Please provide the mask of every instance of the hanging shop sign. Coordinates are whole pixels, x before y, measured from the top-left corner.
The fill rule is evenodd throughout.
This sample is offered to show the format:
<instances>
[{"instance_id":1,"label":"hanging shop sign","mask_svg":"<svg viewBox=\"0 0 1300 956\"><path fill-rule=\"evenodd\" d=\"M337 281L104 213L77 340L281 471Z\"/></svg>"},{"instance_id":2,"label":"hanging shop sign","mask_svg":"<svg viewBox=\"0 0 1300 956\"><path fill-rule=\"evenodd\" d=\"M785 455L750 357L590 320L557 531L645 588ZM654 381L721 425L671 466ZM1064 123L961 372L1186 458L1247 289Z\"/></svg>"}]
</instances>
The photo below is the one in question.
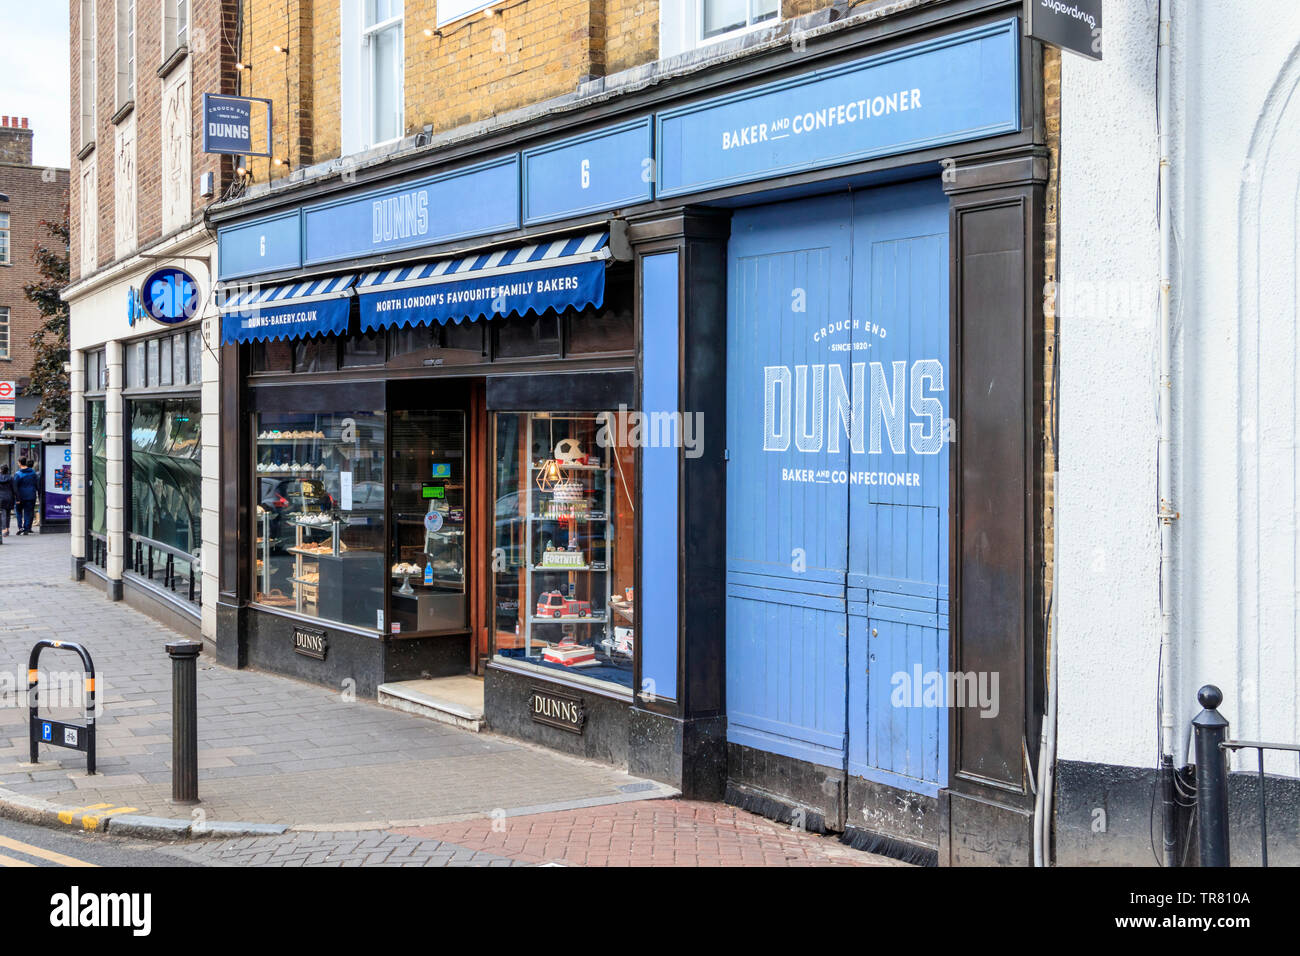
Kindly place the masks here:
<instances>
[{"instance_id":1,"label":"hanging shop sign","mask_svg":"<svg viewBox=\"0 0 1300 956\"><path fill-rule=\"evenodd\" d=\"M174 267L166 267L154 271L144 281L137 296L130 296L135 302L129 302L129 324L133 326L136 318L147 317L165 324L177 324L188 320L196 314L200 305L198 287L193 277L187 271Z\"/></svg>"},{"instance_id":2,"label":"hanging shop sign","mask_svg":"<svg viewBox=\"0 0 1300 956\"><path fill-rule=\"evenodd\" d=\"M271 153L272 105L270 99L203 93L202 98L202 152L245 156L269 157Z\"/></svg>"},{"instance_id":3,"label":"hanging shop sign","mask_svg":"<svg viewBox=\"0 0 1300 956\"><path fill-rule=\"evenodd\" d=\"M602 212L652 200L653 164L650 116L635 122L526 151L522 155L524 183L524 223L530 225L593 212Z\"/></svg>"},{"instance_id":4,"label":"hanging shop sign","mask_svg":"<svg viewBox=\"0 0 1300 956\"><path fill-rule=\"evenodd\" d=\"M944 145L1019 130L1019 20L1011 19L862 60L657 114L658 197L668 197L865 159Z\"/></svg>"},{"instance_id":5,"label":"hanging shop sign","mask_svg":"<svg viewBox=\"0 0 1300 956\"><path fill-rule=\"evenodd\" d=\"M325 633L322 631L299 627L295 627L293 634L294 651L300 655L323 661L327 657L328 643Z\"/></svg>"},{"instance_id":6,"label":"hanging shop sign","mask_svg":"<svg viewBox=\"0 0 1300 956\"><path fill-rule=\"evenodd\" d=\"M529 712L533 721L573 733L583 734L586 714L583 698L560 692L548 687L530 686Z\"/></svg>"},{"instance_id":7,"label":"hanging shop sign","mask_svg":"<svg viewBox=\"0 0 1300 956\"><path fill-rule=\"evenodd\" d=\"M1027 28L1028 35L1052 46L1078 54L1093 60L1102 61L1102 16L1103 0L1026 0Z\"/></svg>"},{"instance_id":8,"label":"hanging shop sign","mask_svg":"<svg viewBox=\"0 0 1300 956\"><path fill-rule=\"evenodd\" d=\"M304 266L450 241L519 227L519 163L517 154L506 158L383 191L306 208L303 212Z\"/></svg>"}]
</instances>

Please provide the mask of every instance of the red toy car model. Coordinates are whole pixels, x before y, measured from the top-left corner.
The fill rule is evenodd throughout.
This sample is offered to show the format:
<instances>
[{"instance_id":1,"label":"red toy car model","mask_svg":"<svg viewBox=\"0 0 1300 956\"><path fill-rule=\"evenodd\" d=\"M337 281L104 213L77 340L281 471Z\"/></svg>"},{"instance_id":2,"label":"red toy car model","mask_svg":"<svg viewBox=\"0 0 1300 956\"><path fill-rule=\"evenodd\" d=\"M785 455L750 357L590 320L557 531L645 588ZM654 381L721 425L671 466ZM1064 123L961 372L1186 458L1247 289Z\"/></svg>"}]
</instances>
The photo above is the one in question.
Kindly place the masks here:
<instances>
[{"instance_id":1,"label":"red toy car model","mask_svg":"<svg viewBox=\"0 0 1300 956\"><path fill-rule=\"evenodd\" d=\"M590 602L565 597L560 591L543 592L539 597L536 612L537 617L549 617L553 618L576 617L583 618L589 616L591 612Z\"/></svg>"}]
</instances>

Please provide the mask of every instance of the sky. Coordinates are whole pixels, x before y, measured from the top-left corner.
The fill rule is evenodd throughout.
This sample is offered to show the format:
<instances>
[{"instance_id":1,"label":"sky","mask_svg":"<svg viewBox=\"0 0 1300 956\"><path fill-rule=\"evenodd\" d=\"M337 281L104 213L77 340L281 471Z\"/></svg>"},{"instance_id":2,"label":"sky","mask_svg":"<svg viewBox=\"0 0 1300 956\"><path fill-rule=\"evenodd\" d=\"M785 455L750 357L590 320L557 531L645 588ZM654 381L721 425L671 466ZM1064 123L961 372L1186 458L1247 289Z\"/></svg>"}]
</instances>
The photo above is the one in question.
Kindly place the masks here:
<instances>
[{"instance_id":1,"label":"sky","mask_svg":"<svg viewBox=\"0 0 1300 956\"><path fill-rule=\"evenodd\" d=\"M70 164L69 138L70 134L69 13L70 4L65 0L0 0L0 21L4 26L4 69L0 76L0 115L26 116L33 131L34 164L68 168Z\"/></svg>"}]
</instances>

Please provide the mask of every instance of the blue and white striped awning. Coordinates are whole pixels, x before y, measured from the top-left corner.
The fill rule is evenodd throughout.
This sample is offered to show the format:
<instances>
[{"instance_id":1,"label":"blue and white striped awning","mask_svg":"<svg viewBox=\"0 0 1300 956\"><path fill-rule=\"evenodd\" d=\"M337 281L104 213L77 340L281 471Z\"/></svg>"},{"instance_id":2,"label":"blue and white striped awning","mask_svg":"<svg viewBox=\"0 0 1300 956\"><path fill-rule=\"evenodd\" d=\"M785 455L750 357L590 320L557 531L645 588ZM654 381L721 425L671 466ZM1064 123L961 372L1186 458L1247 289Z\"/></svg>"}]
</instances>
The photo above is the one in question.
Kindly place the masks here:
<instances>
[{"instance_id":1,"label":"blue and white striped awning","mask_svg":"<svg viewBox=\"0 0 1300 956\"><path fill-rule=\"evenodd\" d=\"M361 305L361 327L367 331L383 327L453 322L533 312L537 314L603 304L605 262L610 256L608 231L602 232L375 271L363 275L357 287Z\"/></svg>"},{"instance_id":2,"label":"blue and white striped awning","mask_svg":"<svg viewBox=\"0 0 1300 956\"><path fill-rule=\"evenodd\" d=\"M270 339L289 338L346 332L351 298L357 278L355 274L341 275L271 286L231 283L219 288L219 308L222 314L222 344Z\"/></svg>"}]
</instances>

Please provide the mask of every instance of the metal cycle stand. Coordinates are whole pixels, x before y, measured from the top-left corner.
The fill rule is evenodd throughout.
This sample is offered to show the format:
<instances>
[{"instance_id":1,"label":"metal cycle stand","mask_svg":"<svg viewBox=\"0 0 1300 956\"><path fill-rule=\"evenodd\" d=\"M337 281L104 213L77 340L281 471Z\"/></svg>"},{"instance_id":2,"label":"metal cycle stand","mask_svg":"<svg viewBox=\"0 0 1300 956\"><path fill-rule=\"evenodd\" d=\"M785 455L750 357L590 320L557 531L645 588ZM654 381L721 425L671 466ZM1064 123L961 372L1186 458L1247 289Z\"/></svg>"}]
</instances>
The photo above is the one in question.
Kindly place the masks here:
<instances>
[{"instance_id":1,"label":"metal cycle stand","mask_svg":"<svg viewBox=\"0 0 1300 956\"><path fill-rule=\"evenodd\" d=\"M87 775L95 775L95 707L96 677L93 662L87 649L79 643L58 640L42 639L35 644L29 656L28 676L30 763L38 763L38 750L41 743L84 751L87 755ZM39 679L38 662L41 652L47 648L74 650L82 660L84 675L84 702L85 724L81 725L52 720L44 720L39 717Z\"/></svg>"}]
</instances>

